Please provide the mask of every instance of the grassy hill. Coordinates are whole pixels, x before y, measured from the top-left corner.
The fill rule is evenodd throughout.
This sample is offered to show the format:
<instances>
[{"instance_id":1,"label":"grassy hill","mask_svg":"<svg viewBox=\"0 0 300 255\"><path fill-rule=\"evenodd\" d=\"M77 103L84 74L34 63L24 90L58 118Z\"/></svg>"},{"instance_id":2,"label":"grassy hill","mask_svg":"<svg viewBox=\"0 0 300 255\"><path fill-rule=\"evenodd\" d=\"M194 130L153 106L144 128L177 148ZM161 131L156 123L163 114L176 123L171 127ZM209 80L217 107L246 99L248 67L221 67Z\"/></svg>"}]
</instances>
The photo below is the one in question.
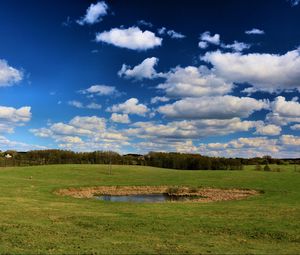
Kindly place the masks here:
<instances>
[{"instance_id":1,"label":"grassy hill","mask_svg":"<svg viewBox=\"0 0 300 255\"><path fill-rule=\"evenodd\" d=\"M253 171L254 166L247 167L242 171L184 171L134 166L113 166L112 175L108 175L108 167L104 165L50 165L43 166L12 168L0 168L0 253L40 253L45 254L72 253L117 254L140 253L200 254L225 254L300 254L300 173L294 171L293 166L281 166L283 172L265 172ZM52 193L59 188L94 186L99 185L182 185L194 187L245 188L264 190L264 194L244 200L207 203L113 203L87 199L78 199L70 197L61 197Z\"/></svg>"}]
</instances>

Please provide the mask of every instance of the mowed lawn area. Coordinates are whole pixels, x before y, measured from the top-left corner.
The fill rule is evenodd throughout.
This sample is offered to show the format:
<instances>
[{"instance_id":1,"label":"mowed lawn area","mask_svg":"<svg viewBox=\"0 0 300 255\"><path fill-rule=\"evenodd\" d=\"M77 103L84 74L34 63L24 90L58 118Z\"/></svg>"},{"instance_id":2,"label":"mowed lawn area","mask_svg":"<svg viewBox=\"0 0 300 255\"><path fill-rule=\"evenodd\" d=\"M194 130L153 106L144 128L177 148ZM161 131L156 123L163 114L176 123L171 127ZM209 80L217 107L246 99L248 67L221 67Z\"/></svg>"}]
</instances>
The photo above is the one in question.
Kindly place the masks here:
<instances>
[{"instance_id":1,"label":"mowed lawn area","mask_svg":"<svg viewBox=\"0 0 300 255\"><path fill-rule=\"evenodd\" d=\"M199 254L300 254L300 173L294 171L294 166L280 166L283 172L270 172L254 171L255 166L245 167L244 171L183 171L137 166L112 166L112 175L108 175L108 165L49 165L29 167L0 168L0 253L37 254L85 253L92 254ZM262 190L264 194L243 200L208 203L186 203L178 202L156 203L116 203L99 201L92 199L80 199L58 196L53 193L56 189L72 187L101 186L102 185L181 185L195 187L242 188Z\"/></svg>"}]
</instances>

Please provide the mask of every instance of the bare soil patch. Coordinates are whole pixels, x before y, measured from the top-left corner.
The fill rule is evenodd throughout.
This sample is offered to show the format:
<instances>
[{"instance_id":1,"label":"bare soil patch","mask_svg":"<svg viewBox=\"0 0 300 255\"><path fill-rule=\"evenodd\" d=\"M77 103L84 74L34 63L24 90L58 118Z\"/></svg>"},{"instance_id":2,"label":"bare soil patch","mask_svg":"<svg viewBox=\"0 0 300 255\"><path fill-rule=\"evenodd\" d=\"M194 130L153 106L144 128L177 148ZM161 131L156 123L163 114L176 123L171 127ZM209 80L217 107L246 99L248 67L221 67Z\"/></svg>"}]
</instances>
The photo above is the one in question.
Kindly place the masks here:
<instances>
[{"instance_id":1,"label":"bare soil patch","mask_svg":"<svg viewBox=\"0 0 300 255\"><path fill-rule=\"evenodd\" d=\"M218 201L239 200L244 199L248 197L260 194L261 193L255 190L239 189L227 189L205 188L178 187L163 186L101 186L97 187L71 188L65 189L61 189L55 192L55 194L65 196L71 196L77 198L91 198L95 196L104 195L133 195L162 194L166 194L174 196L191 196L198 197L188 202L213 202Z\"/></svg>"}]
</instances>

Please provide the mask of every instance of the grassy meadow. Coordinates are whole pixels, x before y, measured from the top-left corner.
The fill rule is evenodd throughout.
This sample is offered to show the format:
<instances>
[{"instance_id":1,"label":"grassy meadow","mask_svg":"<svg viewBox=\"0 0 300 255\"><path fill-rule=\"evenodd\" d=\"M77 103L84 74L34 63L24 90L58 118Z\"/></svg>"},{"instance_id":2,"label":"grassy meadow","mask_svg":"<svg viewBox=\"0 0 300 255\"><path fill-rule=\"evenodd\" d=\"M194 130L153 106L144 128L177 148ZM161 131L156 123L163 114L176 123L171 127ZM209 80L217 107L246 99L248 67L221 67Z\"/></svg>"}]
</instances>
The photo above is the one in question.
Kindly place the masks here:
<instances>
[{"instance_id":1,"label":"grassy meadow","mask_svg":"<svg viewBox=\"0 0 300 255\"><path fill-rule=\"evenodd\" d=\"M196 171L174 170L137 166L112 166L112 175L108 175L108 165L50 165L46 166L0 168L0 253L17 254L124 254L262 254L300 254L300 172L296 172L293 166L280 166L282 172L272 172L254 171L255 166L248 166L242 171ZM53 192L59 188L97 186L103 185L182 185L194 187L245 188L263 190L264 194L244 200L206 203L117 203L57 196Z\"/></svg>"}]
</instances>

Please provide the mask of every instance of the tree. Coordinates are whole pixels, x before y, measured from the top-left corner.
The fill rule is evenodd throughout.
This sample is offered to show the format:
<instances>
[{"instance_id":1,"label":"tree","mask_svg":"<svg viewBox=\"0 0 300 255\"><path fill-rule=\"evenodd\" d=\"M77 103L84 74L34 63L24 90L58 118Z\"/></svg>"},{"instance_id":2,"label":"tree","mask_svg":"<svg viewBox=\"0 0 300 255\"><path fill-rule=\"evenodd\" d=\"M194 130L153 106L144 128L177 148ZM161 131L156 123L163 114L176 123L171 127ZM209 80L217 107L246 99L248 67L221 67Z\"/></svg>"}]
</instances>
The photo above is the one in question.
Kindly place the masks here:
<instances>
[{"instance_id":1,"label":"tree","mask_svg":"<svg viewBox=\"0 0 300 255\"><path fill-rule=\"evenodd\" d=\"M264 168L264 171L271 171L271 169L267 163Z\"/></svg>"}]
</instances>

